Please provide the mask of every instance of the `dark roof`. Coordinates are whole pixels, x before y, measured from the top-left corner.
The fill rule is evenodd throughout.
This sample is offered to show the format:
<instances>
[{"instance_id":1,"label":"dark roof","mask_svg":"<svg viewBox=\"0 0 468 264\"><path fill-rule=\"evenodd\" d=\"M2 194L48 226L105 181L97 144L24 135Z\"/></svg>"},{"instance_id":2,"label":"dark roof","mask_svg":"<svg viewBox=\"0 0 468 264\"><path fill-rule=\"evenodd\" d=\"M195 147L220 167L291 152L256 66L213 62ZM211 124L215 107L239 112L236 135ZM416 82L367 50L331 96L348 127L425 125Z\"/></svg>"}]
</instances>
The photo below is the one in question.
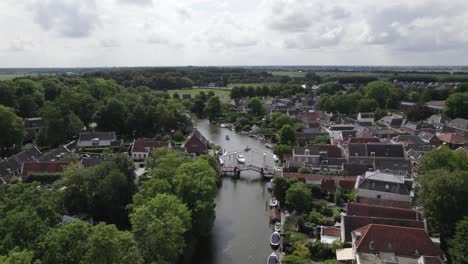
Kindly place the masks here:
<instances>
[{"instance_id":1,"label":"dark roof","mask_svg":"<svg viewBox=\"0 0 468 264\"><path fill-rule=\"evenodd\" d=\"M372 112L361 112L357 115L360 115L361 118L374 118L374 113Z\"/></svg>"},{"instance_id":2,"label":"dark roof","mask_svg":"<svg viewBox=\"0 0 468 264\"><path fill-rule=\"evenodd\" d=\"M39 158L39 161L42 162L46 162L55 161L67 156L71 154L71 151L65 146L60 146L59 148L52 150L46 153Z\"/></svg>"},{"instance_id":3,"label":"dark roof","mask_svg":"<svg viewBox=\"0 0 468 264\"><path fill-rule=\"evenodd\" d=\"M348 144L349 154L350 157L355 156L372 156L371 153L374 153L375 157L404 157L404 152L403 145L399 144L372 143L366 144Z\"/></svg>"},{"instance_id":4,"label":"dark roof","mask_svg":"<svg viewBox=\"0 0 468 264\"><path fill-rule=\"evenodd\" d=\"M353 137L349 139L349 143L380 143L380 140L378 138L372 137Z\"/></svg>"},{"instance_id":5,"label":"dark roof","mask_svg":"<svg viewBox=\"0 0 468 264\"><path fill-rule=\"evenodd\" d=\"M34 146L34 147L31 148L23 151L15 155L16 159L21 163L28 162L33 162L37 160L40 157L41 153L38 148Z\"/></svg>"},{"instance_id":6,"label":"dark roof","mask_svg":"<svg viewBox=\"0 0 468 264\"><path fill-rule=\"evenodd\" d=\"M356 130L352 130L350 131L341 131L342 137L345 140L355 137L357 132Z\"/></svg>"},{"instance_id":7,"label":"dark roof","mask_svg":"<svg viewBox=\"0 0 468 264\"><path fill-rule=\"evenodd\" d=\"M108 158L92 157L83 157L80 162L81 166L86 167L84 168L92 167L96 166L104 162L108 162L112 160L113 159Z\"/></svg>"},{"instance_id":8,"label":"dark roof","mask_svg":"<svg viewBox=\"0 0 468 264\"><path fill-rule=\"evenodd\" d=\"M355 126L353 125L339 124L341 125L331 125L328 129L331 131L341 131L354 130L355 128Z\"/></svg>"},{"instance_id":9,"label":"dark roof","mask_svg":"<svg viewBox=\"0 0 468 264\"><path fill-rule=\"evenodd\" d=\"M429 141L433 139L435 136L435 134L429 132L423 131L418 134L418 137L425 141Z\"/></svg>"},{"instance_id":10,"label":"dark roof","mask_svg":"<svg viewBox=\"0 0 468 264\"><path fill-rule=\"evenodd\" d=\"M393 140L398 143L403 143L408 144L412 143L415 144L425 144L425 143L419 136L411 135L399 135L395 137L394 136Z\"/></svg>"},{"instance_id":11,"label":"dark roof","mask_svg":"<svg viewBox=\"0 0 468 264\"><path fill-rule=\"evenodd\" d=\"M426 119L426 122L431 123L435 123L444 124L448 122L449 120L449 118L447 116L443 115L433 115Z\"/></svg>"},{"instance_id":12,"label":"dark roof","mask_svg":"<svg viewBox=\"0 0 468 264\"><path fill-rule=\"evenodd\" d=\"M417 213L415 210L381 206L375 205L371 205L359 203L348 203L346 210L347 215L352 216L357 216L374 217L385 218L404 219L413 220L417 220Z\"/></svg>"},{"instance_id":13,"label":"dark roof","mask_svg":"<svg viewBox=\"0 0 468 264\"><path fill-rule=\"evenodd\" d=\"M435 245L427 233L423 229L413 228L394 226L374 224L371 224L353 231L353 238L359 233L360 235L359 239L356 239L355 244L356 251L361 252L392 252L399 256L405 256L418 257L422 255L433 256L440 256L442 251Z\"/></svg>"},{"instance_id":14,"label":"dark roof","mask_svg":"<svg viewBox=\"0 0 468 264\"><path fill-rule=\"evenodd\" d=\"M390 200L378 198L358 197L357 196L356 201L359 203L364 204L381 206L390 207L401 208L410 209L411 207L411 203L409 202L402 201Z\"/></svg>"},{"instance_id":15,"label":"dark roof","mask_svg":"<svg viewBox=\"0 0 468 264\"><path fill-rule=\"evenodd\" d=\"M401 127L404 121L405 120L401 117L391 116L386 116L382 118L377 122L388 127L391 127L396 128Z\"/></svg>"},{"instance_id":16,"label":"dark roof","mask_svg":"<svg viewBox=\"0 0 468 264\"><path fill-rule=\"evenodd\" d=\"M112 141L117 140L117 137L115 132L81 132L79 135L79 141L90 141L95 138L97 138L101 140L107 140Z\"/></svg>"},{"instance_id":17,"label":"dark roof","mask_svg":"<svg viewBox=\"0 0 468 264\"><path fill-rule=\"evenodd\" d=\"M132 152L149 152L155 149L169 146L169 143L166 141L159 141L152 139L136 139L133 144L132 147Z\"/></svg>"},{"instance_id":18,"label":"dark roof","mask_svg":"<svg viewBox=\"0 0 468 264\"><path fill-rule=\"evenodd\" d=\"M35 117L33 118L25 118L24 121L24 126L26 129L31 128L37 128L41 127L42 122L42 118L40 117Z\"/></svg>"},{"instance_id":19,"label":"dark roof","mask_svg":"<svg viewBox=\"0 0 468 264\"><path fill-rule=\"evenodd\" d=\"M467 119L459 118L455 118L446 125L448 126L464 130L468 130L468 121Z\"/></svg>"},{"instance_id":20,"label":"dark roof","mask_svg":"<svg viewBox=\"0 0 468 264\"><path fill-rule=\"evenodd\" d=\"M36 162L30 163L32 162L27 162L23 164L21 175L23 176L27 176L29 174L33 172L40 173L56 173L63 172L64 168L66 165L66 163L60 162Z\"/></svg>"},{"instance_id":21,"label":"dark roof","mask_svg":"<svg viewBox=\"0 0 468 264\"><path fill-rule=\"evenodd\" d=\"M294 153L297 155L305 155L307 149L308 151L309 149L309 155L320 155L320 152L326 152L329 158L330 157L338 158L342 157L342 153L340 148L335 145L325 144L318 144L316 145L311 145L303 147L298 146L294 148Z\"/></svg>"}]
</instances>

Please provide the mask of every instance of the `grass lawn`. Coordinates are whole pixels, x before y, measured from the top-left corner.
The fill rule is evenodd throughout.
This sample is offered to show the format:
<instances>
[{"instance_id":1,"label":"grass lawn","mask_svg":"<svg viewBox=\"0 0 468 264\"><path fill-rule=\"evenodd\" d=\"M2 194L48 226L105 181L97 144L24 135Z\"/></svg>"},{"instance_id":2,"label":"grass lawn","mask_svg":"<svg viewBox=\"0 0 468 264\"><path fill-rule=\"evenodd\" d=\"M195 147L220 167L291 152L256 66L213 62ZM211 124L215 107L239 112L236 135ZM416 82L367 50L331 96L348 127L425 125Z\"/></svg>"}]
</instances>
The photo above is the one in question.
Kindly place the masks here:
<instances>
[{"instance_id":1,"label":"grass lawn","mask_svg":"<svg viewBox=\"0 0 468 264\"><path fill-rule=\"evenodd\" d=\"M272 86L280 84L278 83L232 83L227 85L228 88L239 87L243 86L246 87L250 87L267 86Z\"/></svg>"},{"instance_id":2,"label":"grass lawn","mask_svg":"<svg viewBox=\"0 0 468 264\"><path fill-rule=\"evenodd\" d=\"M22 77L27 75L17 74L0 74L0 80L9 80L13 79L17 77Z\"/></svg>"},{"instance_id":3,"label":"grass lawn","mask_svg":"<svg viewBox=\"0 0 468 264\"><path fill-rule=\"evenodd\" d=\"M307 72L291 71L275 71L270 73L274 74L272 75L281 76L298 77L306 77L304 76L308 73Z\"/></svg>"},{"instance_id":4,"label":"grass lawn","mask_svg":"<svg viewBox=\"0 0 468 264\"><path fill-rule=\"evenodd\" d=\"M227 99L231 98L230 97L230 90L218 89L200 88L196 88L194 89L190 89L174 90L170 90L166 91L170 94L171 97L174 93L178 93L181 97L184 94L190 94L192 98L193 98L202 91L206 93L206 95L209 91L213 91L214 92L216 96L223 96Z\"/></svg>"}]
</instances>

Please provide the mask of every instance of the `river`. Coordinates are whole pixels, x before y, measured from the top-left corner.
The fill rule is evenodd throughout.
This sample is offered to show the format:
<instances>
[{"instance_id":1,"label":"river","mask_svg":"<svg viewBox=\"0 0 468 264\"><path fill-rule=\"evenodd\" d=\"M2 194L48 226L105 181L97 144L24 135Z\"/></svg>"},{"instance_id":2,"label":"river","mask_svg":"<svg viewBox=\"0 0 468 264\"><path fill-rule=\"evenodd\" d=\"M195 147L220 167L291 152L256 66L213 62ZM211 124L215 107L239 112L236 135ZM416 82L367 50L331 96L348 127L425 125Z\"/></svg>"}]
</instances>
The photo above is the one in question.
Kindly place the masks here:
<instances>
[{"instance_id":1,"label":"river","mask_svg":"<svg viewBox=\"0 0 468 264\"><path fill-rule=\"evenodd\" d=\"M269 245L269 238L272 231L268 224L269 218L266 201L271 197L266 187L266 182L262 181L258 172L242 171L240 179L223 178L216 200L216 219L211 234L199 243L192 261L193 264L210 264L265 263L268 256L272 251ZM240 150L248 146L261 153L268 151L261 142L210 123L205 119L196 121L197 128L209 141L218 145L229 152ZM260 165L263 161L261 155L251 155L247 153L245 157ZM226 134L230 136L230 140L225 139Z\"/></svg>"}]
</instances>

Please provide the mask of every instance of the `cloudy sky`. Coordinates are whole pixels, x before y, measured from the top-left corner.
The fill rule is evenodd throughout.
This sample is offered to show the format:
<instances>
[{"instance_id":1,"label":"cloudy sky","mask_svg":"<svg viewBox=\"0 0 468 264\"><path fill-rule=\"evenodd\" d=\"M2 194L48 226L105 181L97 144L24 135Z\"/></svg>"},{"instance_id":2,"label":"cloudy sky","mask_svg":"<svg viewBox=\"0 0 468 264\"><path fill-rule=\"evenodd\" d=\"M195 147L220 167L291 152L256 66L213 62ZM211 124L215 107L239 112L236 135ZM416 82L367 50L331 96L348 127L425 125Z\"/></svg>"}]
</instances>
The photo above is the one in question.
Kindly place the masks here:
<instances>
[{"instance_id":1,"label":"cloudy sky","mask_svg":"<svg viewBox=\"0 0 468 264\"><path fill-rule=\"evenodd\" d=\"M0 67L83 67L106 66L162 66L185 65L394 65L468 65L468 0L462 0L263 0L34 0L0 0Z\"/></svg>"}]
</instances>

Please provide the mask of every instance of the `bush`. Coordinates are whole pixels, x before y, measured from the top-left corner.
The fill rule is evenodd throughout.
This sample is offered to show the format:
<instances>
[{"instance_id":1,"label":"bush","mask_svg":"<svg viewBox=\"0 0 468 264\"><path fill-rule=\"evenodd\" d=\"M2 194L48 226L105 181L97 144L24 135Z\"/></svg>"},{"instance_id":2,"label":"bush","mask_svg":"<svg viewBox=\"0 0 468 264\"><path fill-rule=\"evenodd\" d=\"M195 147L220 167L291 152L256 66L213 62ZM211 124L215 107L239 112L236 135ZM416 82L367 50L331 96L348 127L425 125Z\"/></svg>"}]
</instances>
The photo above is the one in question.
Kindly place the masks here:
<instances>
[{"instance_id":1,"label":"bush","mask_svg":"<svg viewBox=\"0 0 468 264\"><path fill-rule=\"evenodd\" d=\"M321 260L326 259L330 259L335 257L335 255L330 247L322 243L318 240L316 240L316 241L312 243L308 243L307 246L308 247L310 252L313 257Z\"/></svg>"},{"instance_id":2,"label":"bush","mask_svg":"<svg viewBox=\"0 0 468 264\"><path fill-rule=\"evenodd\" d=\"M323 225L326 221L325 217L314 209L308 214L307 219L310 222L317 225Z\"/></svg>"},{"instance_id":3,"label":"bush","mask_svg":"<svg viewBox=\"0 0 468 264\"><path fill-rule=\"evenodd\" d=\"M311 170L309 168L305 167L301 167L300 169L299 167L298 173L305 174L310 174L311 172Z\"/></svg>"},{"instance_id":4,"label":"bush","mask_svg":"<svg viewBox=\"0 0 468 264\"><path fill-rule=\"evenodd\" d=\"M179 131L176 131L173 136L174 137L172 137L174 141L179 142L181 142L185 140L185 138L183 134Z\"/></svg>"}]
</instances>

